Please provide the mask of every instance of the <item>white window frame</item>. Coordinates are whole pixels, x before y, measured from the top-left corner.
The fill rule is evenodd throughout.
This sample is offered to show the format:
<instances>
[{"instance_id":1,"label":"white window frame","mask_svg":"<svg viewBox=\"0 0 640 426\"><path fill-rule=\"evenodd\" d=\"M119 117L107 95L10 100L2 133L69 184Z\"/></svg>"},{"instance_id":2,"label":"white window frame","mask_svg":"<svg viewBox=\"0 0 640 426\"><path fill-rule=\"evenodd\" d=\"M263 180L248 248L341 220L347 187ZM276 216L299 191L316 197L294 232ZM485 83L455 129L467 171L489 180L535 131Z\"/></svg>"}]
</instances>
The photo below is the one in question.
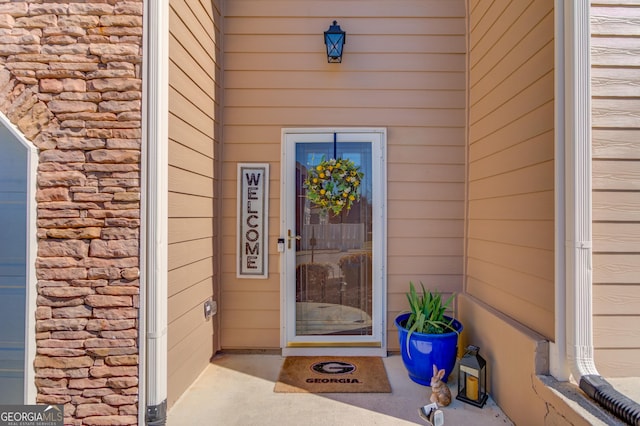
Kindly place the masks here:
<instances>
[{"instance_id":1,"label":"white window frame","mask_svg":"<svg viewBox=\"0 0 640 426\"><path fill-rule=\"evenodd\" d=\"M38 150L13 124L4 114L0 113L0 124L6 128L27 151L27 182L26 186L27 200L26 208L28 216L27 220L26 249L26 279L25 333L24 396L23 396L25 404L35 404L37 392L35 384L35 370L33 366L36 354L35 317L37 292L36 287L37 281L35 264L37 253L37 213L36 190L38 159Z\"/></svg>"}]
</instances>

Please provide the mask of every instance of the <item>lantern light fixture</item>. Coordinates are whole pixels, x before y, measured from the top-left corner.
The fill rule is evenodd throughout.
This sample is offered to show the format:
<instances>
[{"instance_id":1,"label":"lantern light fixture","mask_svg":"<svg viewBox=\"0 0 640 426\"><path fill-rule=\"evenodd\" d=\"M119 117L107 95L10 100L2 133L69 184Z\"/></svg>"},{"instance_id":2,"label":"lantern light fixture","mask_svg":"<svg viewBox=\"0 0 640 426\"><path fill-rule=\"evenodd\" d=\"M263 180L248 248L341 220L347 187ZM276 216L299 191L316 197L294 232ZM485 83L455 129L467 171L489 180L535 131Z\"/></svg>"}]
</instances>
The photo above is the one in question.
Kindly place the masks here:
<instances>
[{"instance_id":1,"label":"lantern light fixture","mask_svg":"<svg viewBox=\"0 0 640 426\"><path fill-rule=\"evenodd\" d=\"M342 63L343 47L346 41L346 33L340 27L334 19L333 23L328 30L324 32L324 42L326 46L327 54L327 59L329 63Z\"/></svg>"},{"instance_id":2,"label":"lantern light fixture","mask_svg":"<svg viewBox=\"0 0 640 426\"><path fill-rule=\"evenodd\" d=\"M486 389L487 382L486 377L486 362L479 354L480 347L469 345L466 349L465 353L459 363L458 370L458 392L456 399L469 404L482 408L486 402L488 395Z\"/></svg>"}]
</instances>

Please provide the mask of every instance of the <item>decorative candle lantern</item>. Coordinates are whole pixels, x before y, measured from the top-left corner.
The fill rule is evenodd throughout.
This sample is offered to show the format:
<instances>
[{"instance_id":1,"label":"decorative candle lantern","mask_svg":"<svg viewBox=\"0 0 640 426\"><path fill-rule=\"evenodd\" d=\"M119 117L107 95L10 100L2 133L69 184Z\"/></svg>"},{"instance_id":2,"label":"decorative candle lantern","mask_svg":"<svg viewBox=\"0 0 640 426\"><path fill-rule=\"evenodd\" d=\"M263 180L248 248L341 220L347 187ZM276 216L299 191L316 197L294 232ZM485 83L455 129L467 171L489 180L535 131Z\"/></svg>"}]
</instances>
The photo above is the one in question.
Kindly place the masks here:
<instances>
[{"instance_id":1,"label":"decorative candle lantern","mask_svg":"<svg viewBox=\"0 0 640 426\"><path fill-rule=\"evenodd\" d=\"M469 344L464 355L460 361L458 369L458 392L456 399L475 406L482 408L486 402L488 395L486 391L486 362L478 353L480 348Z\"/></svg>"}]
</instances>

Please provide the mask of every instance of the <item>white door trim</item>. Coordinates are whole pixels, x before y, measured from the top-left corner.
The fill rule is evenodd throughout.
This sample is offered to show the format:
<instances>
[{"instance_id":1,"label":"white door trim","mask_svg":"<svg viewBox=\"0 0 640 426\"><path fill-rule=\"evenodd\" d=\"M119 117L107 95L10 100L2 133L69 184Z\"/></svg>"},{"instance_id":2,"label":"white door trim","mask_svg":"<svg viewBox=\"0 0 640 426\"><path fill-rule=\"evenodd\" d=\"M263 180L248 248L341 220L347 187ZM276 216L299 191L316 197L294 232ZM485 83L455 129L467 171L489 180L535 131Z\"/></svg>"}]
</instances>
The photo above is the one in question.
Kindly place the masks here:
<instances>
[{"instance_id":1,"label":"white door trim","mask_svg":"<svg viewBox=\"0 0 640 426\"><path fill-rule=\"evenodd\" d=\"M285 239L285 248L281 256L281 348L284 356L301 355L346 355L387 356L386 303L387 282L386 281L387 239L386 160L386 128L286 128L282 130L280 236ZM291 284L287 281L293 279L286 273L295 263L295 249L289 249L286 241L288 218L295 216L294 203L288 203L285 194L295 193L294 182L287 178L288 169L287 162L295 152L294 141L301 141L324 136L333 138L334 133L346 137L365 134L372 137L372 161L377 172L374 176L373 186L378 197L374 205L374 234L380 237L376 240L373 261L373 276L378 280L379 292L374 293L374 311L381 313L374 319L373 336L351 336L353 341L343 346L335 345L322 336L298 336L293 343L289 325L293 321L287 314L295 311L295 298L286 296ZM327 340L327 346L321 345Z\"/></svg>"},{"instance_id":2,"label":"white door trim","mask_svg":"<svg viewBox=\"0 0 640 426\"><path fill-rule=\"evenodd\" d=\"M27 271L25 319L25 354L24 377L25 381L24 400L26 404L35 404L37 392L35 384L35 370L33 366L36 354L35 317L37 292L36 287L37 281L35 264L37 253L37 213L36 190L38 159L38 150L13 124L4 114L0 113L0 123L27 149L27 212L28 216L27 221L26 249L27 249L26 257Z\"/></svg>"}]
</instances>

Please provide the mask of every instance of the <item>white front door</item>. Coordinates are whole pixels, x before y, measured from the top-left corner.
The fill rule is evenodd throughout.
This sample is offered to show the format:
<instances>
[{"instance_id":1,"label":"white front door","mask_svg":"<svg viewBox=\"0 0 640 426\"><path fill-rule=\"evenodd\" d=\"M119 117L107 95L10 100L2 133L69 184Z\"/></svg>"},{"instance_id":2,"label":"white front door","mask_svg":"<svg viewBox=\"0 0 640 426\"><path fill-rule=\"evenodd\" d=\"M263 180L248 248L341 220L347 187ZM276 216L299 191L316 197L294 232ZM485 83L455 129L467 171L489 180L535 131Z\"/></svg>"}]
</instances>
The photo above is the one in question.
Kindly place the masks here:
<instances>
[{"instance_id":1,"label":"white front door","mask_svg":"<svg viewBox=\"0 0 640 426\"><path fill-rule=\"evenodd\" d=\"M284 129L283 134L282 189L281 193L282 217L281 230L284 241L282 271L283 355L333 354L386 355L385 319L386 315L386 131L382 129ZM305 182L323 162L333 160L339 165L352 163L359 173L357 185L345 190L343 196L345 201L354 198L350 209L344 208L338 213L323 208L305 186ZM352 195L359 192L359 199Z\"/></svg>"}]
</instances>

